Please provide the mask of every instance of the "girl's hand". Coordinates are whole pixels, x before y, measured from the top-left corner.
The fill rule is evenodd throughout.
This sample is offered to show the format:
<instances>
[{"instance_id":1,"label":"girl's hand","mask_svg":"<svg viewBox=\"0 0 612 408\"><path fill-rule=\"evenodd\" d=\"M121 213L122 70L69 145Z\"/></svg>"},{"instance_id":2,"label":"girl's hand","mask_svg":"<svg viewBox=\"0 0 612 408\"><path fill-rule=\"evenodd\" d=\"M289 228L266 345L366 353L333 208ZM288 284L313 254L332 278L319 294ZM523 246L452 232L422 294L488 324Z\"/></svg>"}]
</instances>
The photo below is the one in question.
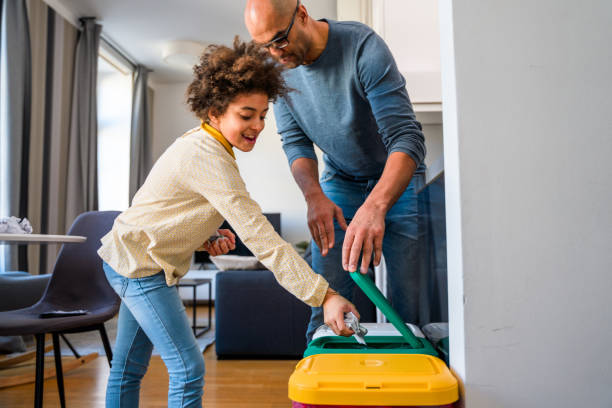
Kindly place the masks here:
<instances>
[{"instance_id":1,"label":"girl's hand","mask_svg":"<svg viewBox=\"0 0 612 408\"><path fill-rule=\"evenodd\" d=\"M347 327L344 321L344 314L351 311L358 319L360 316L354 305L345 298L338 294L337 292L330 288L327 293L323 302L322 306L324 310L324 323L329 326L335 334L348 337L354 334L353 330Z\"/></svg>"},{"instance_id":2,"label":"girl's hand","mask_svg":"<svg viewBox=\"0 0 612 408\"><path fill-rule=\"evenodd\" d=\"M231 250L235 249L235 236L230 230L226 229L220 229L216 232L220 235L216 237L211 237L212 239L207 240L200 249L207 251L211 256L215 256L227 254Z\"/></svg>"}]
</instances>

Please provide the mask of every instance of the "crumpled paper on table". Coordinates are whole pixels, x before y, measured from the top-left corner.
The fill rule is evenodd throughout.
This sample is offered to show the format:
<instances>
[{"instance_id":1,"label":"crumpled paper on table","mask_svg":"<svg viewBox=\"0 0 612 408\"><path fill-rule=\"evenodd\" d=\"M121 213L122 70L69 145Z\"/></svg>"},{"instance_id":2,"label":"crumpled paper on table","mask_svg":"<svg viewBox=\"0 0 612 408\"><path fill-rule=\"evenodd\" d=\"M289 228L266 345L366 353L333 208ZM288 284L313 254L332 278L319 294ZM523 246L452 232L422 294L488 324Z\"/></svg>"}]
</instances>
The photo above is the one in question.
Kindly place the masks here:
<instances>
[{"instance_id":1,"label":"crumpled paper on table","mask_svg":"<svg viewBox=\"0 0 612 408\"><path fill-rule=\"evenodd\" d=\"M17 234L31 234L33 230L31 224L27 218L20 218L12 216L10 217L6 217L0 218L0 233Z\"/></svg>"}]
</instances>

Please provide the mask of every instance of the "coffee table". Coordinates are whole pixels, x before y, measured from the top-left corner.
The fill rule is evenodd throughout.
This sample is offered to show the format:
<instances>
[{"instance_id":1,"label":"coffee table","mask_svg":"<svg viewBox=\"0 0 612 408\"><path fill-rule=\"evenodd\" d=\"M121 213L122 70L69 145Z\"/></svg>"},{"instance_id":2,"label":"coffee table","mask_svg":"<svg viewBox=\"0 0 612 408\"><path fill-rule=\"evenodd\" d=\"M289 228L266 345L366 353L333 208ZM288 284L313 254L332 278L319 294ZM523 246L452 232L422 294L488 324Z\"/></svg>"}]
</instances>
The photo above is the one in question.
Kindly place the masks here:
<instances>
[{"instance_id":1,"label":"coffee table","mask_svg":"<svg viewBox=\"0 0 612 408\"><path fill-rule=\"evenodd\" d=\"M193 310L192 319L192 327L195 337L198 337L210 330L211 326L212 313L211 306L211 295L212 297L211 282L213 280L206 278L197 278L193 279L187 278L185 279L181 279L177 285L177 291L179 287L193 287L193 301L192 306ZM196 290L199 285L208 285L208 325L197 325L196 314ZM202 329L199 332L198 329Z\"/></svg>"}]
</instances>

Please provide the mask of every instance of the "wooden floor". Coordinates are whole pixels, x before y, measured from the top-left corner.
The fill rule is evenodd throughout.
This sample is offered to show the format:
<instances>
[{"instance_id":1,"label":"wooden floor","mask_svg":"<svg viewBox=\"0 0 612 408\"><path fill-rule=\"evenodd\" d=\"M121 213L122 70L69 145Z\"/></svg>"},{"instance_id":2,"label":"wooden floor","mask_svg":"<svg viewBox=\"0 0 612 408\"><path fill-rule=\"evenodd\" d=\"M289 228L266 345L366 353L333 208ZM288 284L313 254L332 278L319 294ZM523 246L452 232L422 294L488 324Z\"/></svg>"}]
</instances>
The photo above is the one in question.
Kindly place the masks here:
<instances>
[{"instance_id":1,"label":"wooden floor","mask_svg":"<svg viewBox=\"0 0 612 408\"><path fill-rule=\"evenodd\" d=\"M203 406L207 408L287 408L292 405L287 396L287 385L288 379L298 360L217 360L213 343L204 354L206 370ZM104 408L105 389L109 370L107 359L103 356L64 375L66 395L66 404L68 408ZM165 365L159 356L153 356L147 373L142 381L140 407L167 407L168 376ZM34 398L34 384L0 389L0 408L32 407ZM59 407L59 400L55 378L44 381L44 407ZM46 368L54 365L52 357L45 361ZM66 361L73 357L63 357ZM200 315L204 315L204 308Z\"/></svg>"}]
</instances>

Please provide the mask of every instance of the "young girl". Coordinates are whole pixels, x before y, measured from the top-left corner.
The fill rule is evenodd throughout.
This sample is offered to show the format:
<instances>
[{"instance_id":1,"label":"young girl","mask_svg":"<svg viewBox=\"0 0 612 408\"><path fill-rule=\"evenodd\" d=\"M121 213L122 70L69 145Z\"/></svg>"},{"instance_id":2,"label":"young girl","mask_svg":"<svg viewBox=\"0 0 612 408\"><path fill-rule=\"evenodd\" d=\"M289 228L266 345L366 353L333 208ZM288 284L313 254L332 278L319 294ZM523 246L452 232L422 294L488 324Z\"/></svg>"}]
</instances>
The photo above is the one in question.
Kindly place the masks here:
<instances>
[{"instance_id":1,"label":"young girl","mask_svg":"<svg viewBox=\"0 0 612 408\"><path fill-rule=\"evenodd\" d=\"M283 241L266 219L257 203L250 198L239 172L233 148L248 152L252 150L262 129L270 101L287 92L280 70L267 56L264 50L251 43L243 43L236 39L232 48L221 46L209 46L194 69L195 78L188 88L188 105L202 122L201 126L189 131L175 141L158 160L133 200L131 207L118 216L111 231L103 238L99 252L107 278L122 300L118 323L118 332L107 389L106 407L138 407L140 382L146 371L153 347L157 348L168 369L169 377L168 407L200 407L203 393L204 361L188 321L183 304L174 286L187 271L194 251L204 249L215 255L226 252L235 246L235 238L229 230L218 230L225 237L212 242L208 240L226 219L246 245L273 274L284 288L310 306L323 306L327 324L338 334L349 335L353 332L344 325L344 312L357 313L353 305L330 288L324 278L314 273L287 242Z\"/></svg>"}]
</instances>

